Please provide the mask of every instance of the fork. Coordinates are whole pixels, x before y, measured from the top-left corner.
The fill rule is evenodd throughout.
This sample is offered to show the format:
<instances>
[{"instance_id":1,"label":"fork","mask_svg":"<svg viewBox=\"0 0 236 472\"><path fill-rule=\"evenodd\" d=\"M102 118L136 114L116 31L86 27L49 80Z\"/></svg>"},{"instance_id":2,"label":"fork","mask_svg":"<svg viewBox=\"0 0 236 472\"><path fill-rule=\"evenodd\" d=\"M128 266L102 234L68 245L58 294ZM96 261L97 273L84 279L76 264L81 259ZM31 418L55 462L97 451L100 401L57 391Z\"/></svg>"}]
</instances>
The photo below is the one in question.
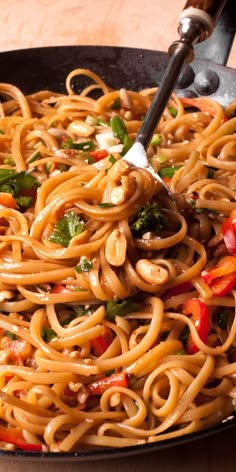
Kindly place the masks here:
<instances>
[{"instance_id":1,"label":"fork","mask_svg":"<svg viewBox=\"0 0 236 472\"><path fill-rule=\"evenodd\" d=\"M156 173L150 164L147 157L146 150L156 127L162 115L173 90L178 77L185 62L191 62L194 57L193 45L205 40L210 36L227 0L218 0L201 2L201 0L188 0L179 18L178 25L178 31L180 39L171 44L169 51L171 57L158 89L154 97L151 105L147 113L134 143L128 152L122 158L133 166L147 169L161 185L163 190L167 193L172 202L177 206L173 194L157 172Z\"/></svg>"}]
</instances>

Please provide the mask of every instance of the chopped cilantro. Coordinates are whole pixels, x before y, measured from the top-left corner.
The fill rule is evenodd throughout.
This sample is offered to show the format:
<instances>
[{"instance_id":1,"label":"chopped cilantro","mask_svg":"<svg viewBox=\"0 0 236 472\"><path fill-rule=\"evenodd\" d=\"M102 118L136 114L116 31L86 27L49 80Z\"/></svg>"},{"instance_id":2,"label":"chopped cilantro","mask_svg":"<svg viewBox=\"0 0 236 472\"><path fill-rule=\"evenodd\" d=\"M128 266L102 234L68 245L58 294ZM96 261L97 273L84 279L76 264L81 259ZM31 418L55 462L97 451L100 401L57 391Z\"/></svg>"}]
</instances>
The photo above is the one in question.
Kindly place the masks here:
<instances>
[{"instance_id":1,"label":"chopped cilantro","mask_svg":"<svg viewBox=\"0 0 236 472\"><path fill-rule=\"evenodd\" d=\"M228 311L223 308L222 308L219 313L218 316L218 326L223 330L225 330L227 328L228 316Z\"/></svg>"},{"instance_id":2,"label":"chopped cilantro","mask_svg":"<svg viewBox=\"0 0 236 472\"><path fill-rule=\"evenodd\" d=\"M57 336L56 332L51 328L45 328L43 327L41 332L41 336L43 340L47 343L48 343Z\"/></svg>"},{"instance_id":3,"label":"chopped cilantro","mask_svg":"<svg viewBox=\"0 0 236 472\"><path fill-rule=\"evenodd\" d=\"M207 214L216 214L218 213L217 210L210 208L206 208L196 207L196 200L190 200L188 201L190 205L193 209L194 209L195 213L200 214L204 213Z\"/></svg>"},{"instance_id":4,"label":"chopped cilantro","mask_svg":"<svg viewBox=\"0 0 236 472\"><path fill-rule=\"evenodd\" d=\"M80 274L84 272L89 272L93 267L93 263L87 259L84 259L80 264L75 267L76 272Z\"/></svg>"},{"instance_id":5,"label":"chopped cilantro","mask_svg":"<svg viewBox=\"0 0 236 472\"><path fill-rule=\"evenodd\" d=\"M214 178L214 174L217 169L212 167L207 167L207 178L210 179Z\"/></svg>"},{"instance_id":6,"label":"chopped cilantro","mask_svg":"<svg viewBox=\"0 0 236 472\"><path fill-rule=\"evenodd\" d=\"M121 101L120 97L118 97L112 102L111 107L111 109L116 110L121 108Z\"/></svg>"},{"instance_id":7,"label":"chopped cilantro","mask_svg":"<svg viewBox=\"0 0 236 472\"><path fill-rule=\"evenodd\" d=\"M85 316L91 316L97 308L97 305L94 305L90 306L87 308L83 305L76 305L78 306L74 306L73 309L75 311L76 315L76 317Z\"/></svg>"},{"instance_id":8,"label":"chopped cilantro","mask_svg":"<svg viewBox=\"0 0 236 472\"><path fill-rule=\"evenodd\" d=\"M0 134L3 135L6 133L1 129L0 130Z\"/></svg>"},{"instance_id":9,"label":"chopped cilantro","mask_svg":"<svg viewBox=\"0 0 236 472\"><path fill-rule=\"evenodd\" d=\"M131 299L133 298L126 298L128 299L120 300L111 300L107 302L106 307L106 314L105 318L110 321L114 320L116 316L124 316L134 311L137 311L141 308Z\"/></svg>"},{"instance_id":10,"label":"chopped cilantro","mask_svg":"<svg viewBox=\"0 0 236 472\"><path fill-rule=\"evenodd\" d=\"M154 202L152 203L148 203L139 210L136 218L131 227L132 234L136 237L141 237L145 232L155 230L153 231L159 232L165 230L167 227L167 218L162 214L158 202Z\"/></svg>"},{"instance_id":11,"label":"chopped cilantro","mask_svg":"<svg viewBox=\"0 0 236 472\"><path fill-rule=\"evenodd\" d=\"M108 202L104 202L96 205L99 207L102 208L108 208L116 206L115 204Z\"/></svg>"},{"instance_id":12,"label":"chopped cilantro","mask_svg":"<svg viewBox=\"0 0 236 472\"><path fill-rule=\"evenodd\" d=\"M179 337L179 340L184 344L186 343L189 337L190 331L189 327L188 326L187 324L182 331Z\"/></svg>"},{"instance_id":13,"label":"chopped cilantro","mask_svg":"<svg viewBox=\"0 0 236 472\"><path fill-rule=\"evenodd\" d=\"M49 241L58 244L62 245L64 247L68 247L70 242L73 237L77 236L83 232L84 226L84 222L80 221L80 217L73 212L66 213L55 225L54 229L50 236Z\"/></svg>"},{"instance_id":14,"label":"chopped cilantro","mask_svg":"<svg viewBox=\"0 0 236 472\"><path fill-rule=\"evenodd\" d=\"M24 209L24 210L29 208L31 204L32 200L32 197L28 196L19 196L21 197L16 197L16 201L18 206L22 209Z\"/></svg>"},{"instance_id":15,"label":"chopped cilantro","mask_svg":"<svg viewBox=\"0 0 236 472\"><path fill-rule=\"evenodd\" d=\"M7 329L4 333L4 335L8 337L13 341L17 340L18 338L18 336L8 330Z\"/></svg>"},{"instance_id":16,"label":"chopped cilantro","mask_svg":"<svg viewBox=\"0 0 236 472\"><path fill-rule=\"evenodd\" d=\"M39 184L34 176L30 175L29 171L22 171L17 173L12 169L0 169L0 192L6 192L11 193L15 198L19 195L21 190L26 189L31 189L36 186L39 186Z\"/></svg>"}]
</instances>

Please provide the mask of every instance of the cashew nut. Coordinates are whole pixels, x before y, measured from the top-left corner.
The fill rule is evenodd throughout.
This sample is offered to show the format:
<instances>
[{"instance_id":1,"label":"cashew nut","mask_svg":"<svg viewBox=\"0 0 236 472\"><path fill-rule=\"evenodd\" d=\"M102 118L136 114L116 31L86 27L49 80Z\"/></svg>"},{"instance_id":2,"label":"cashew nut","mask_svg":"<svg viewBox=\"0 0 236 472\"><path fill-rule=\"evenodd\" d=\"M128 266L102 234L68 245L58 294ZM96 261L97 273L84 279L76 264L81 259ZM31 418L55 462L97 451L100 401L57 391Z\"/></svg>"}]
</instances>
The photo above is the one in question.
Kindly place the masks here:
<instances>
[{"instance_id":1,"label":"cashew nut","mask_svg":"<svg viewBox=\"0 0 236 472\"><path fill-rule=\"evenodd\" d=\"M112 232L109 236L106 243L105 252L105 256L108 263L114 266L118 267L124 264L126 257L127 241L124 235L117 229L116 229L112 231Z\"/></svg>"},{"instance_id":2,"label":"cashew nut","mask_svg":"<svg viewBox=\"0 0 236 472\"><path fill-rule=\"evenodd\" d=\"M109 178L117 183L119 183L121 178L123 175L127 175L130 169L130 166L128 162L124 160L118 160L111 168L108 173L108 176Z\"/></svg>"},{"instance_id":3,"label":"cashew nut","mask_svg":"<svg viewBox=\"0 0 236 472\"><path fill-rule=\"evenodd\" d=\"M67 131L73 134L83 137L87 137L93 134L95 130L95 128L89 124L82 120L75 120L70 123L67 129Z\"/></svg>"},{"instance_id":4,"label":"cashew nut","mask_svg":"<svg viewBox=\"0 0 236 472\"><path fill-rule=\"evenodd\" d=\"M135 269L138 274L144 281L153 285L162 285L168 281L169 279L169 272L163 267L154 263L150 260L146 259L140 259L136 264Z\"/></svg>"}]
</instances>

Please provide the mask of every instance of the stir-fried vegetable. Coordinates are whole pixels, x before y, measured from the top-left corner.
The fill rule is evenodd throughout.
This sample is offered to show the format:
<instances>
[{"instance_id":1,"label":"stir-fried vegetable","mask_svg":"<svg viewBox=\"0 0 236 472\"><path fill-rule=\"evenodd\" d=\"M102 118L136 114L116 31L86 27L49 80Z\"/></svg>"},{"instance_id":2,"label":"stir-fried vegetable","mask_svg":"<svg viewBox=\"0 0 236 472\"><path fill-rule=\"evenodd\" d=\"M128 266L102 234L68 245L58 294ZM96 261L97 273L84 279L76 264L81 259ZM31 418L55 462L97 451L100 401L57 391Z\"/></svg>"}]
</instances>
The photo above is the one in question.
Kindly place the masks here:
<instances>
[{"instance_id":1,"label":"stir-fried vegetable","mask_svg":"<svg viewBox=\"0 0 236 472\"><path fill-rule=\"evenodd\" d=\"M55 224L54 229L49 238L49 242L50 241L54 243L59 244L65 247L68 247L71 240L72 239L82 233L84 229L84 222L79 219L81 218L72 211L67 213Z\"/></svg>"},{"instance_id":2,"label":"stir-fried vegetable","mask_svg":"<svg viewBox=\"0 0 236 472\"><path fill-rule=\"evenodd\" d=\"M201 340L206 344L210 329L210 315L209 310L207 306L204 302L199 299L194 298L185 301L183 308L183 313L187 315L191 315L191 319L196 327L198 334ZM186 347L188 354L195 354L199 350L193 341L192 337L193 336L189 335L187 340Z\"/></svg>"}]
</instances>

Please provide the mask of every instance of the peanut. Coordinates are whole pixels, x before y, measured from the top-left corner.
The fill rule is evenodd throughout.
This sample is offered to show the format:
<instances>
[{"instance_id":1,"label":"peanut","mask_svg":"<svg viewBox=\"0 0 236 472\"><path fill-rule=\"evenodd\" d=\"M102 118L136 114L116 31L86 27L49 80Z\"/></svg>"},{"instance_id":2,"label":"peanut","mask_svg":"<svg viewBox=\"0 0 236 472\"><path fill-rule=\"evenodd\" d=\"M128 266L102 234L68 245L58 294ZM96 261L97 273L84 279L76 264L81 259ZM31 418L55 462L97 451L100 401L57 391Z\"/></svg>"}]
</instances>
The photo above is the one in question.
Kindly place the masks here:
<instances>
[{"instance_id":1,"label":"peanut","mask_svg":"<svg viewBox=\"0 0 236 472\"><path fill-rule=\"evenodd\" d=\"M136 264L135 269L139 276L146 282L153 285L162 285L168 281L169 279L169 274L168 270L161 266L154 263L150 260L146 259L140 259Z\"/></svg>"},{"instance_id":2,"label":"peanut","mask_svg":"<svg viewBox=\"0 0 236 472\"><path fill-rule=\"evenodd\" d=\"M83 137L87 137L93 134L95 130L95 128L89 124L82 120L75 120L68 125L67 131L73 134Z\"/></svg>"},{"instance_id":3,"label":"peanut","mask_svg":"<svg viewBox=\"0 0 236 472\"><path fill-rule=\"evenodd\" d=\"M117 229L116 229L112 231L112 232L109 236L106 243L105 252L105 256L108 263L114 266L118 267L123 265L125 261L126 257L127 241L124 235Z\"/></svg>"}]
</instances>

